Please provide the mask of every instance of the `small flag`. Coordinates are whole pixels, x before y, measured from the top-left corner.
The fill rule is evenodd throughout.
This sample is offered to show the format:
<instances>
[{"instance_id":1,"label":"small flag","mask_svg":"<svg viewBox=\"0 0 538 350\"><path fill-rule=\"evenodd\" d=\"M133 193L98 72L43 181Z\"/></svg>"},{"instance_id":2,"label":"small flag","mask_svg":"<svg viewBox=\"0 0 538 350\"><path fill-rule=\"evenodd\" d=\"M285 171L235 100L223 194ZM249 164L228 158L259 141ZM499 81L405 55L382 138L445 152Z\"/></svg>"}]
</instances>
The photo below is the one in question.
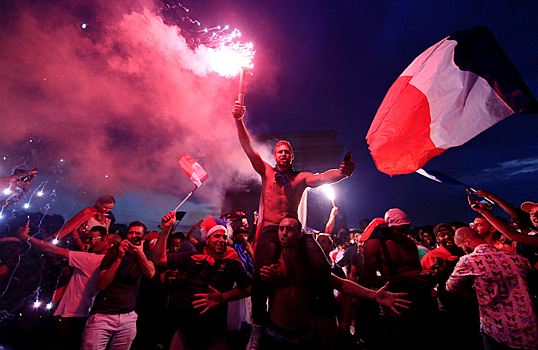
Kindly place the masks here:
<instances>
[{"instance_id":1,"label":"small flag","mask_svg":"<svg viewBox=\"0 0 538 350\"><path fill-rule=\"evenodd\" d=\"M179 160L178 164L187 175L191 179L195 185L195 189L201 186L203 182L207 179L209 175L205 171L194 159L187 155L183 154Z\"/></svg>"},{"instance_id":2,"label":"small flag","mask_svg":"<svg viewBox=\"0 0 538 350\"><path fill-rule=\"evenodd\" d=\"M370 151L378 169L382 172L391 175L411 173L421 168L433 157L452 147L460 146L496 123L517 111L524 113L538 113L538 103L486 26L457 32L439 42L428 49L413 61L390 88L378 110L366 137Z\"/></svg>"}]
</instances>

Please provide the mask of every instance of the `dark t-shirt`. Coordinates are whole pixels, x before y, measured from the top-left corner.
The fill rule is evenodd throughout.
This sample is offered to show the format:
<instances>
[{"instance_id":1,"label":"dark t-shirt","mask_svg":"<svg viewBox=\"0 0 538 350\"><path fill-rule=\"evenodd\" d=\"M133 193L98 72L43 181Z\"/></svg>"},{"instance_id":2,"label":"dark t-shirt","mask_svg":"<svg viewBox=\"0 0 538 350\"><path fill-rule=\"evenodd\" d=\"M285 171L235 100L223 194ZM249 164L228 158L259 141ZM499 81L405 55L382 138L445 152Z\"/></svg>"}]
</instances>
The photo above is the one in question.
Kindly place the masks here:
<instances>
[{"instance_id":1,"label":"dark t-shirt","mask_svg":"<svg viewBox=\"0 0 538 350\"><path fill-rule=\"evenodd\" d=\"M202 321L211 323L218 327L226 327L227 309L227 304L225 303L212 308L202 315L198 315L201 309L194 309L192 302L201 298L194 298L194 294L206 293L210 293L209 285L222 293L232 290L236 282L239 289L246 289L251 284L252 278L241 262L233 259L217 260L211 266L206 260L200 261L193 260L192 255L201 253L189 251L183 252L167 254L168 269L178 269L186 272L186 279L184 285L183 301L181 308L182 315L189 315L198 319L196 320L191 320L192 324Z\"/></svg>"},{"instance_id":2,"label":"dark t-shirt","mask_svg":"<svg viewBox=\"0 0 538 350\"><path fill-rule=\"evenodd\" d=\"M125 256L122 260L120 264L113 280L105 290L98 293L92 308L90 314L100 313L107 314L119 314L134 311L142 274L142 269L136 258L127 251ZM118 247L112 249L106 254L101 263L101 271L108 269L112 265L118 254Z\"/></svg>"}]
</instances>

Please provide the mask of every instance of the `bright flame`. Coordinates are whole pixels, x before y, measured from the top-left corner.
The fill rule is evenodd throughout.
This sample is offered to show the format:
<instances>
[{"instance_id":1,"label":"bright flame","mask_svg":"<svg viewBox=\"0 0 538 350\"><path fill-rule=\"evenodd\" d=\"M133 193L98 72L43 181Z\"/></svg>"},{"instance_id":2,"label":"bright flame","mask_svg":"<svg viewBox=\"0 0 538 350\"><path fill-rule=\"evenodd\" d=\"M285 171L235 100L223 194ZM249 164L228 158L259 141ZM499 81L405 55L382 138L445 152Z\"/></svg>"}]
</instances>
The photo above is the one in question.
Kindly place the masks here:
<instances>
[{"instance_id":1,"label":"bright flame","mask_svg":"<svg viewBox=\"0 0 538 350\"><path fill-rule=\"evenodd\" d=\"M333 190L331 186L331 185L326 184L328 185L323 185L320 187L325 193L331 201L334 201L335 197L334 191Z\"/></svg>"},{"instance_id":2,"label":"bright flame","mask_svg":"<svg viewBox=\"0 0 538 350\"><path fill-rule=\"evenodd\" d=\"M235 29L231 34L223 34L223 31L229 27L227 25L224 30L215 35L213 40L199 48L206 47L208 51L211 70L224 77L232 77L241 72L241 69L251 69L253 66L252 60L255 53L252 43L234 42L233 40L241 36L240 30Z\"/></svg>"}]
</instances>

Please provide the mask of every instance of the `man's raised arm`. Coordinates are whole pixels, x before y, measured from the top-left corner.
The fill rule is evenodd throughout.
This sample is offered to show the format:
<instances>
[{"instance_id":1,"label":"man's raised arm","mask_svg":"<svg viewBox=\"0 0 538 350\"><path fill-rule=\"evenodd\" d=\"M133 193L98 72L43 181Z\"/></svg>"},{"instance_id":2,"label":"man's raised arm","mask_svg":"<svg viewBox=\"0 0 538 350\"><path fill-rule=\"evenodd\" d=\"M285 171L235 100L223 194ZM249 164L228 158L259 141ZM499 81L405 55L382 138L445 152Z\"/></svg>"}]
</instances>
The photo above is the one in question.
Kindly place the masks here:
<instances>
[{"instance_id":1,"label":"man's raised arm","mask_svg":"<svg viewBox=\"0 0 538 350\"><path fill-rule=\"evenodd\" d=\"M28 235L29 231L29 222L27 222L25 226L18 229L17 232L17 236L23 241L25 241L32 246L42 251L51 256L64 259L69 259L69 251L63 248L61 248L51 243L42 241Z\"/></svg>"},{"instance_id":2,"label":"man's raised arm","mask_svg":"<svg viewBox=\"0 0 538 350\"><path fill-rule=\"evenodd\" d=\"M236 101L234 105L232 110L232 114L235 120L236 126L238 131L238 135L240 143L243 149L250 161L255 171L260 174L265 174L265 164L258 152L254 150L252 145L252 141L248 132L244 124L243 119L245 112L246 108Z\"/></svg>"},{"instance_id":3,"label":"man's raised arm","mask_svg":"<svg viewBox=\"0 0 538 350\"><path fill-rule=\"evenodd\" d=\"M152 255L152 259L153 263L159 266L167 267L167 258L166 251L169 234L176 220L176 212L172 211L168 213L161 219L162 231L158 239L153 251Z\"/></svg>"},{"instance_id":4,"label":"man's raised arm","mask_svg":"<svg viewBox=\"0 0 538 350\"><path fill-rule=\"evenodd\" d=\"M510 239L523 244L529 245L534 247L538 247L538 236L534 235L528 235L518 232L512 227L493 215L492 211L487 208L481 203L477 201L469 200L469 204L471 205L471 208L479 213L493 226L501 233Z\"/></svg>"}]
</instances>

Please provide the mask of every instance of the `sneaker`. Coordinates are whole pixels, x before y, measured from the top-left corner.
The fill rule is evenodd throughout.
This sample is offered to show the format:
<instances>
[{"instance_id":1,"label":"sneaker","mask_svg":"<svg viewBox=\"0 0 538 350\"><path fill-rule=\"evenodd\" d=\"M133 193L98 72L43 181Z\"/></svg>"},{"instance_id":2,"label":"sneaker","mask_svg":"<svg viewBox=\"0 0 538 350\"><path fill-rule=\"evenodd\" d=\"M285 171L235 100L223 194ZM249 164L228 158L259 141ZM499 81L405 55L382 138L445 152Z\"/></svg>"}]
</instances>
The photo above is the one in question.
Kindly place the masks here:
<instances>
[{"instance_id":1,"label":"sneaker","mask_svg":"<svg viewBox=\"0 0 538 350\"><path fill-rule=\"evenodd\" d=\"M261 336L263 332L264 327L265 326L261 325L252 324L252 328L250 338L246 348L246 350L257 350L259 346Z\"/></svg>"}]
</instances>

